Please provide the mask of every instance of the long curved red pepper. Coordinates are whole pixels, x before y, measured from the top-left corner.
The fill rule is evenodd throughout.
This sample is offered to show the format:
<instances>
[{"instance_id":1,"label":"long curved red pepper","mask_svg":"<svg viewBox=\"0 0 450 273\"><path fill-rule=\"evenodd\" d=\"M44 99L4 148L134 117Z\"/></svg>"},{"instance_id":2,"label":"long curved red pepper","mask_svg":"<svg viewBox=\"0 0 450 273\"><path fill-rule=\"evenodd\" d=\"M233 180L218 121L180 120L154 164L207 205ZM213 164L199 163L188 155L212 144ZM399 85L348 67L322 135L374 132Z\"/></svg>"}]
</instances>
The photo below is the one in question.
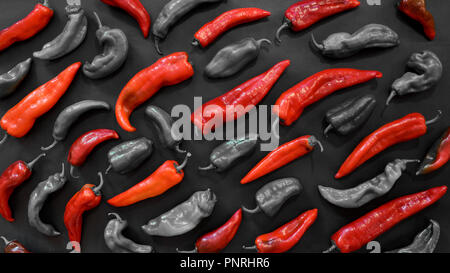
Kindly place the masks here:
<instances>
[{"instance_id":1,"label":"long curved red pepper","mask_svg":"<svg viewBox=\"0 0 450 273\"><path fill-rule=\"evenodd\" d=\"M184 177L184 173L183 169L186 165L187 161L191 154L187 152L184 162L180 165L174 160L167 160L154 172L148 177L129 189L113 197L106 202L111 205L117 207L121 207L130 205L146 199L160 195L167 191L167 190L180 183Z\"/></svg>"},{"instance_id":2,"label":"long curved red pepper","mask_svg":"<svg viewBox=\"0 0 450 273\"><path fill-rule=\"evenodd\" d=\"M310 135L306 135L295 139L280 146L276 149L271 152L267 155L254 167L253 167L241 181L241 184L245 184L255 180L281 167L306 154L312 151L316 145L319 145L323 152L323 148L321 144L315 137Z\"/></svg>"},{"instance_id":3,"label":"long curved red pepper","mask_svg":"<svg viewBox=\"0 0 450 273\"><path fill-rule=\"evenodd\" d=\"M122 90L117 100L115 110L116 118L120 126L125 130L130 132L137 131L130 123L129 118L133 110L150 98L163 87L177 84L192 77L194 73L193 67L188 60L188 54L185 52L177 52L161 58L152 65L142 70L131 79Z\"/></svg>"},{"instance_id":4,"label":"long curved red pepper","mask_svg":"<svg viewBox=\"0 0 450 273\"><path fill-rule=\"evenodd\" d=\"M83 213L94 208L98 206L101 200L102 196L100 191L104 183L104 181L101 172L98 173L100 180L98 187L92 184L86 184L70 199L66 205L64 215L64 223L68 232L70 242L76 242L80 243L81 239L83 219Z\"/></svg>"},{"instance_id":5,"label":"long curved red pepper","mask_svg":"<svg viewBox=\"0 0 450 273\"><path fill-rule=\"evenodd\" d=\"M117 7L125 11L135 19L138 23L143 35L146 39L148 37L151 23L151 19L149 14L145 8L139 0L100 0L104 3L114 7Z\"/></svg>"},{"instance_id":6,"label":"long curved red pepper","mask_svg":"<svg viewBox=\"0 0 450 273\"><path fill-rule=\"evenodd\" d=\"M237 8L223 13L213 20L207 23L203 26L195 33L194 38L193 45L195 46L200 45L205 48L214 41L225 32L232 28L242 24L247 23L258 20L270 16L270 12L262 9L256 8Z\"/></svg>"},{"instance_id":7,"label":"long curved red pepper","mask_svg":"<svg viewBox=\"0 0 450 273\"><path fill-rule=\"evenodd\" d=\"M255 249L260 253L282 253L287 251L297 244L304 234L308 229L315 221L317 217L318 211L317 209L313 209L305 212L301 214L297 217L284 225L273 231L269 233L261 235L256 238L254 247L242 247L245 249Z\"/></svg>"},{"instance_id":8,"label":"long curved red pepper","mask_svg":"<svg viewBox=\"0 0 450 273\"><path fill-rule=\"evenodd\" d=\"M276 40L281 42L279 37L282 30L286 28L290 28L294 31L297 32L304 29L325 18L338 13L358 7L361 3L357 0L303 0L291 5L285 12L285 16L282 24L276 33Z\"/></svg>"},{"instance_id":9,"label":"long curved red pepper","mask_svg":"<svg viewBox=\"0 0 450 273\"><path fill-rule=\"evenodd\" d=\"M194 112L191 116L191 120L205 135L215 128L206 128L204 127L211 122L208 121L213 120L215 124L221 121L215 119L216 115L223 117L223 123L237 119L249 111L263 99L277 81L284 71L290 64L290 60L285 60L278 63L267 71L251 79L220 96L207 102L197 109ZM238 108L234 109L237 112L233 115L227 115L227 108L230 112L235 107L242 107L242 111L238 111Z\"/></svg>"},{"instance_id":10,"label":"long curved red pepper","mask_svg":"<svg viewBox=\"0 0 450 273\"><path fill-rule=\"evenodd\" d=\"M382 73L377 71L342 68L324 70L313 75L300 82L286 91L277 99L276 104L278 107L274 108L274 113L278 115L282 124L288 126L298 119L306 107L338 90L359 84L375 78L382 78Z\"/></svg>"},{"instance_id":11,"label":"long curved red pepper","mask_svg":"<svg viewBox=\"0 0 450 273\"><path fill-rule=\"evenodd\" d=\"M431 124L438 120L439 116L429 121L426 121L423 115L419 113L411 113L399 119L384 125L373 132L361 141L341 166L338 172L336 173L335 178L340 178L349 174L358 167L371 158L386 149L396 144L417 138L425 134L427 130L427 125Z\"/></svg>"},{"instance_id":12,"label":"long curved red pepper","mask_svg":"<svg viewBox=\"0 0 450 273\"><path fill-rule=\"evenodd\" d=\"M414 20L418 21L423 27L425 34L430 40L434 40L436 33L435 28L435 24L434 19L431 13L426 9L426 5L425 0L401 0L398 4L398 9Z\"/></svg>"},{"instance_id":13,"label":"long curved red pepper","mask_svg":"<svg viewBox=\"0 0 450 273\"><path fill-rule=\"evenodd\" d=\"M38 3L32 11L23 19L17 22L9 27L4 29L0 31L0 51L2 51L10 46L16 42L23 41L28 39L32 37L42 30L49 22L53 16L53 10L49 8L48 4L48 0L44 0L43 4Z\"/></svg>"},{"instance_id":14,"label":"long curved red pepper","mask_svg":"<svg viewBox=\"0 0 450 273\"><path fill-rule=\"evenodd\" d=\"M416 174L416 175L427 174L437 170L446 164L450 158L450 126L437 141L433 145L430 150L427 154L424 160Z\"/></svg>"},{"instance_id":15,"label":"long curved red pepper","mask_svg":"<svg viewBox=\"0 0 450 273\"><path fill-rule=\"evenodd\" d=\"M333 245L328 251L338 248L343 253L347 253L355 251L385 232L403 220L413 215L436 202L447 192L447 186L440 186L424 191L400 197L389 202L373 210L356 220L346 225L333 234L331 238Z\"/></svg>"},{"instance_id":16,"label":"long curved red pepper","mask_svg":"<svg viewBox=\"0 0 450 273\"><path fill-rule=\"evenodd\" d=\"M20 160L13 163L1 174L0 179L0 215L8 221L10 222L14 221L11 210L9 206L9 199L15 188L16 188L28 179L31 175L34 164L42 157L46 154L41 154L29 163L25 163L24 161Z\"/></svg>"}]
</instances>

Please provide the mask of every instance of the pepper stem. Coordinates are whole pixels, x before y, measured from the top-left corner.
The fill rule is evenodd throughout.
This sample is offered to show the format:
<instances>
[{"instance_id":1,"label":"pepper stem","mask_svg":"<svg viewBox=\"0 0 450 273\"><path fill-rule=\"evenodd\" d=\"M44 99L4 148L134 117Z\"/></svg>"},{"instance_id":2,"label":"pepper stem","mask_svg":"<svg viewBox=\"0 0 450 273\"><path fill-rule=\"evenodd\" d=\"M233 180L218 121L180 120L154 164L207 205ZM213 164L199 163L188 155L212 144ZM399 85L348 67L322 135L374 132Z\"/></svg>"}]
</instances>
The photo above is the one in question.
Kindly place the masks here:
<instances>
[{"instance_id":1,"label":"pepper stem","mask_svg":"<svg viewBox=\"0 0 450 273\"><path fill-rule=\"evenodd\" d=\"M198 170L202 171L206 171L211 170L218 168L213 164L211 162L209 165L205 167L200 166L199 165Z\"/></svg>"},{"instance_id":2,"label":"pepper stem","mask_svg":"<svg viewBox=\"0 0 450 273\"><path fill-rule=\"evenodd\" d=\"M40 149L43 151L47 151L53 148L58 142L59 141L55 140L50 144L51 145L44 147L42 145Z\"/></svg>"},{"instance_id":3,"label":"pepper stem","mask_svg":"<svg viewBox=\"0 0 450 273\"><path fill-rule=\"evenodd\" d=\"M100 181L99 185L92 189L94 192L94 193L98 194L101 189L102 188L104 184L104 180L101 172L96 173L98 174Z\"/></svg>"},{"instance_id":4,"label":"pepper stem","mask_svg":"<svg viewBox=\"0 0 450 273\"><path fill-rule=\"evenodd\" d=\"M181 143L177 143L177 145L175 147L175 151L179 153L186 153L187 151L186 150L182 150L180 147Z\"/></svg>"},{"instance_id":5,"label":"pepper stem","mask_svg":"<svg viewBox=\"0 0 450 273\"><path fill-rule=\"evenodd\" d=\"M396 91L392 90L386 101L386 106L389 105L390 101L396 96Z\"/></svg>"},{"instance_id":6,"label":"pepper stem","mask_svg":"<svg viewBox=\"0 0 450 273\"><path fill-rule=\"evenodd\" d=\"M5 131L5 134L1 140L0 141L0 145L4 144L8 138L8 135Z\"/></svg>"},{"instance_id":7,"label":"pepper stem","mask_svg":"<svg viewBox=\"0 0 450 273\"><path fill-rule=\"evenodd\" d=\"M123 220L118 213L113 213L115 212L111 213L108 213L108 216L112 216L111 215L115 217L117 220L122 221L123 221Z\"/></svg>"},{"instance_id":8,"label":"pepper stem","mask_svg":"<svg viewBox=\"0 0 450 273\"><path fill-rule=\"evenodd\" d=\"M318 43L315 38L313 34L311 34L311 42L313 46L314 46L316 50L322 51L324 50L324 46L323 45Z\"/></svg>"},{"instance_id":9,"label":"pepper stem","mask_svg":"<svg viewBox=\"0 0 450 273\"><path fill-rule=\"evenodd\" d=\"M41 154L36 157L36 158L31 161L32 162L26 163L26 164L28 168L29 169L31 170L37 161L41 158L46 156L46 154L45 153L41 153Z\"/></svg>"},{"instance_id":10,"label":"pepper stem","mask_svg":"<svg viewBox=\"0 0 450 273\"><path fill-rule=\"evenodd\" d=\"M42 4L44 6L49 7L49 5L48 0L44 0Z\"/></svg>"},{"instance_id":11,"label":"pepper stem","mask_svg":"<svg viewBox=\"0 0 450 273\"><path fill-rule=\"evenodd\" d=\"M198 253L198 252L197 248L195 248L192 250L179 250L177 247L176 250L178 253Z\"/></svg>"},{"instance_id":12,"label":"pepper stem","mask_svg":"<svg viewBox=\"0 0 450 273\"><path fill-rule=\"evenodd\" d=\"M438 110L438 112L437 116L436 116L432 119L425 122L426 125L430 125L438 121L440 118L442 114L442 111L440 110Z\"/></svg>"},{"instance_id":13,"label":"pepper stem","mask_svg":"<svg viewBox=\"0 0 450 273\"><path fill-rule=\"evenodd\" d=\"M336 245L333 243L330 248L322 252L323 253L332 253L336 251L337 249Z\"/></svg>"},{"instance_id":14,"label":"pepper stem","mask_svg":"<svg viewBox=\"0 0 450 273\"><path fill-rule=\"evenodd\" d=\"M247 250L257 250L257 249L256 245L252 245L254 246L242 246L242 249Z\"/></svg>"},{"instance_id":15,"label":"pepper stem","mask_svg":"<svg viewBox=\"0 0 450 273\"><path fill-rule=\"evenodd\" d=\"M75 178L79 178L81 176L75 176L74 174L74 170L75 168L72 164L70 167L70 171L69 172L71 177Z\"/></svg>"},{"instance_id":16,"label":"pepper stem","mask_svg":"<svg viewBox=\"0 0 450 273\"><path fill-rule=\"evenodd\" d=\"M198 40L197 39L193 39L192 44L191 42L192 46L194 46L196 47L200 45Z\"/></svg>"},{"instance_id":17,"label":"pepper stem","mask_svg":"<svg viewBox=\"0 0 450 273\"><path fill-rule=\"evenodd\" d=\"M159 47L159 43L160 39L156 36L154 36L154 43L156 52L160 55L164 55L163 54Z\"/></svg>"},{"instance_id":18,"label":"pepper stem","mask_svg":"<svg viewBox=\"0 0 450 273\"><path fill-rule=\"evenodd\" d=\"M261 46L264 42L268 44L268 45L272 45L272 42L268 39L264 38L256 41L258 48L262 47Z\"/></svg>"},{"instance_id":19,"label":"pepper stem","mask_svg":"<svg viewBox=\"0 0 450 273\"><path fill-rule=\"evenodd\" d=\"M105 171L105 175L108 174L111 169L112 169L112 165L110 164Z\"/></svg>"},{"instance_id":20,"label":"pepper stem","mask_svg":"<svg viewBox=\"0 0 450 273\"><path fill-rule=\"evenodd\" d=\"M321 143L316 137L312 136L310 138L311 143L309 143L313 146L317 145L316 144L320 147L320 150L322 153L324 149L322 144Z\"/></svg>"},{"instance_id":21,"label":"pepper stem","mask_svg":"<svg viewBox=\"0 0 450 273\"><path fill-rule=\"evenodd\" d=\"M257 207L253 209L249 209L244 206L242 206L242 210L246 212L247 213L248 213L252 214L257 213L261 210L259 206L257 206Z\"/></svg>"},{"instance_id":22,"label":"pepper stem","mask_svg":"<svg viewBox=\"0 0 450 273\"><path fill-rule=\"evenodd\" d=\"M325 129L323 133L325 137L328 137L328 132L333 129L333 127L330 123Z\"/></svg>"},{"instance_id":23,"label":"pepper stem","mask_svg":"<svg viewBox=\"0 0 450 273\"><path fill-rule=\"evenodd\" d=\"M275 40L279 43L281 43L280 35L281 31L287 28L289 28L289 24L288 22L284 22L277 30L275 36Z\"/></svg>"},{"instance_id":24,"label":"pepper stem","mask_svg":"<svg viewBox=\"0 0 450 273\"><path fill-rule=\"evenodd\" d=\"M93 12L97 22L98 26L98 28L102 28L103 26L103 25L100 18L96 12L95 11Z\"/></svg>"},{"instance_id":25,"label":"pepper stem","mask_svg":"<svg viewBox=\"0 0 450 273\"><path fill-rule=\"evenodd\" d=\"M189 151L186 155L186 156L183 162L181 162L183 163L177 166L175 166L176 171L179 172L187 165L188 159L188 158L192 156L192 155Z\"/></svg>"},{"instance_id":26,"label":"pepper stem","mask_svg":"<svg viewBox=\"0 0 450 273\"><path fill-rule=\"evenodd\" d=\"M403 159L403 161L402 159L403 163L407 164L408 163L420 163L421 161L417 159Z\"/></svg>"},{"instance_id":27,"label":"pepper stem","mask_svg":"<svg viewBox=\"0 0 450 273\"><path fill-rule=\"evenodd\" d=\"M62 168L60 174L61 177L64 177L65 175L65 165L63 161L62 163Z\"/></svg>"},{"instance_id":28,"label":"pepper stem","mask_svg":"<svg viewBox=\"0 0 450 273\"><path fill-rule=\"evenodd\" d=\"M5 243L5 245L7 245L11 243L12 241L7 240L4 236L0 236L0 237Z\"/></svg>"}]
</instances>

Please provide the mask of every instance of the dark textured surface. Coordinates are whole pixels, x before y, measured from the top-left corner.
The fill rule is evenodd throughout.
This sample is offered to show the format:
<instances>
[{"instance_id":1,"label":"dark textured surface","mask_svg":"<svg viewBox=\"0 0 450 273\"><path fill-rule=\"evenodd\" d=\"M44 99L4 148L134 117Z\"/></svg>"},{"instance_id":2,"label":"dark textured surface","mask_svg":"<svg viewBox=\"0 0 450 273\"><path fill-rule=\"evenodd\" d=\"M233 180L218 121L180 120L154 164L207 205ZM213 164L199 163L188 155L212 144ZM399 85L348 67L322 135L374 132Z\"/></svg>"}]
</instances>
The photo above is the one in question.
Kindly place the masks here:
<instances>
[{"instance_id":1,"label":"dark textured surface","mask_svg":"<svg viewBox=\"0 0 450 273\"><path fill-rule=\"evenodd\" d=\"M165 54L183 50L189 53L196 72L193 78L181 84L163 89L148 102L169 110L175 104L186 104L193 108L193 96L203 96L206 101L265 71L277 62L288 58L293 62L261 104L273 104L281 92L314 73L327 68L345 67L381 70L384 74L383 78L336 93L306 109L298 121L291 126L281 128L281 143L306 134L315 134L323 143L326 150L322 153L316 151L250 184L242 185L238 181L267 153L257 151L249 158L223 174L201 174L196 171L197 165L206 165L210 151L220 142L192 141L183 143L194 155L186 168L184 181L161 196L125 208L113 208L104 201L145 178L166 160L178 158L176 154L157 145L153 155L137 170L125 176L112 173L106 176L106 184L103 189L104 198L100 206L85 214L81 249L86 252L109 252L104 242L103 231L108 220L107 212L117 212L130 223L124 234L141 244L151 244L160 252L173 252L176 248L191 249L197 237L223 224L243 204L253 208L255 192L268 181L292 175L300 179L304 189L298 198L290 200L275 217L269 218L263 214L245 215L241 227L225 252L240 252L243 244L250 245L259 234L269 232L308 209L319 208L318 219L291 251L296 252L319 252L329 247L329 238L337 229L391 199L433 187L447 184L450 167L445 167L435 173L421 177L413 176L417 166L409 166L407 171L388 194L359 209L339 209L321 198L317 189L318 184L340 188L352 187L381 173L387 163L396 158L422 158L433 141L440 136L450 121L450 81L447 70L450 65L450 33L447 28L450 5L447 0L432 0L427 3L436 20L437 36L432 43L426 39L419 25L397 12L392 1L381 0L381 6L370 6L363 0L359 8L327 19L300 33L283 32L281 46L264 47L258 59L242 72L230 78L221 80L209 80L203 74L204 67L219 49L250 34L256 39L273 37L276 29L281 23L285 9L295 1L252 0L248 1L229 0L225 3L203 6L181 20L171 31L161 47ZM58 60L50 62L34 60L30 74L14 95L0 101L0 110L2 114L35 88L52 78L73 62L91 60L101 49L95 38L96 25L92 12L98 12L104 24L124 30L130 42L129 56L124 66L111 76L101 80L89 80L79 72L73 84L56 106L38 121L28 135L21 139L11 139L1 147L0 169L3 170L15 160L30 160L40 153L39 146L50 144L53 125L58 113L68 105L86 99L105 100L113 105L121 89L132 76L158 59L150 39L144 40L134 19L121 10L107 6L99 0L81 0L89 20L87 38L78 49ZM97 172L107 168L107 151L120 141L110 141L97 147L80 169L81 179L68 181L63 189L50 197L41 214L43 221L53 224L63 235L56 238L47 238L28 225L26 215L29 194L39 182L60 170L60 162L66 159L69 147L78 136L90 129L103 128L117 129L122 141L145 136L157 142L156 134L145 118L143 105L131 116L131 123L139 129L134 133L127 133L119 127L112 112L99 111L85 115L73 126L67 139L49 152L45 160L37 164L31 178L13 193L10 202L16 221L11 224L0 218L0 234L17 239L33 252L64 252L68 239L63 222L64 207L70 197L86 183L98 184ZM415 111L419 112L431 119L438 108L445 114L440 122L432 126L424 137L393 147L365 163L352 174L338 181L333 178L340 165L361 139L383 124ZM353 32L368 23L385 23L400 35L401 45L393 49L364 51L352 57L338 61L326 59L314 53L309 45L311 31L320 40L337 31ZM212 216L201 222L197 228L187 234L172 238L150 237L141 231L140 226L188 198L195 191L210 188L217 194L218 202ZM444 75L437 87L425 93L395 99L387 109L383 108L391 83L404 73L406 62L412 53L425 49L432 50L439 56L444 66ZM450 252L450 194L446 195L436 204L405 221L378 238L384 251L408 245L417 233L427 227L429 217L440 223L443 232L435 252ZM347 137L341 137L331 133L327 140L322 136L323 118L327 110L348 98L371 93L378 101L374 113L361 130ZM262 8L273 12L269 18L230 30L205 50L191 48L192 36L199 27L229 9L251 6ZM2 73L30 56L44 44L58 35L65 24L64 1L49 0L56 13L48 27L32 39L15 45L0 53L0 72ZM16 0L12 1L0 1L0 29L27 15L35 5L35 0ZM154 21L166 1L141 0Z\"/></svg>"}]
</instances>

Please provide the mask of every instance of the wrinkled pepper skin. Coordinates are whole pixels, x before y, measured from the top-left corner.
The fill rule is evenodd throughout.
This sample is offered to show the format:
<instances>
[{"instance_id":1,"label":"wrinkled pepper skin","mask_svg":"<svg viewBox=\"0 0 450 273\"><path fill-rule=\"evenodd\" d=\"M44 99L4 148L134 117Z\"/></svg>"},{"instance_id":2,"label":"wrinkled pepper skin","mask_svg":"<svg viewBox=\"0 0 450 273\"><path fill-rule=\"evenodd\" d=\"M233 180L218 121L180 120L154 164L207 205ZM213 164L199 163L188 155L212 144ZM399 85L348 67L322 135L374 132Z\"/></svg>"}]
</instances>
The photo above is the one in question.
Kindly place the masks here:
<instances>
[{"instance_id":1,"label":"wrinkled pepper skin","mask_svg":"<svg viewBox=\"0 0 450 273\"><path fill-rule=\"evenodd\" d=\"M56 77L30 93L18 103L4 114L0 121L1 127L10 135L19 138L25 136L33 126L37 118L38 118L50 110L64 94L70 86L77 72L81 65L78 61L67 68Z\"/></svg>"},{"instance_id":2,"label":"wrinkled pepper skin","mask_svg":"<svg viewBox=\"0 0 450 273\"><path fill-rule=\"evenodd\" d=\"M151 19L149 14L145 8L139 0L100 0L104 3L111 6L120 8L126 12L130 15L137 21L139 25L144 38L147 38L149 34L151 23Z\"/></svg>"},{"instance_id":3,"label":"wrinkled pepper skin","mask_svg":"<svg viewBox=\"0 0 450 273\"><path fill-rule=\"evenodd\" d=\"M331 238L333 245L329 251L336 248L340 250L340 252L345 253L356 251L403 220L415 214L436 202L447 192L447 186L440 186L424 191L400 197L389 202L371 211L358 219L343 227L333 234Z\"/></svg>"},{"instance_id":4,"label":"wrinkled pepper skin","mask_svg":"<svg viewBox=\"0 0 450 273\"><path fill-rule=\"evenodd\" d=\"M84 75L91 79L98 79L103 78L111 74L120 68L124 63L128 55L129 46L127 37L123 31L116 28L112 29L108 26L104 26L96 12L94 12L99 28L96 32L96 37L103 49L102 53L95 56L91 63L87 62L83 65L83 71Z\"/></svg>"},{"instance_id":5,"label":"wrinkled pepper skin","mask_svg":"<svg viewBox=\"0 0 450 273\"><path fill-rule=\"evenodd\" d=\"M262 211L268 216L272 217L280 210L284 203L292 197L299 194L303 189L303 187L298 179L292 177L286 178L278 179L266 184L257 191L255 195L255 199L257 204L256 208L252 210L243 207L244 211L248 213L254 213Z\"/></svg>"},{"instance_id":6,"label":"wrinkled pepper skin","mask_svg":"<svg viewBox=\"0 0 450 273\"><path fill-rule=\"evenodd\" d=\"M194 38L193 45L195 46L199 45L204 48L208 46L220 36L224 33L230 29L242 24L252 22L270 16L270 12L262 9L256 8L240 8L236 9L230 10L220 15L212 21L207 23L203 26L195 33Z\"/></svg>"},{"instance_id":7,"label":"wrinkled pepper skin","mask_svg":"<svg viewBox=\"0 0 450 273\"><path fill-rule=\"evenodd\" d=\"M33 59L29 58L24 61L19 63L6 73L0 75L0 99L4 98L12 94L16 89L22 82L29 73L31 66L32 60Z\"/></svg>"},{"instance_id":8,"label":"wrinkled pepper skin","mask_svg":"<svg viewBox=\"0 0 450 273\"><path fill-rule=\"evenodd\" d=\"M4 253L31 253L30 251L26 249L23 245L16 240L8 241L4 236L0 236L0 238L2 238L5 243Z\"/></svg>"},{"instance_id":9,"label":"wrinkled pepper skin","mask_svg":"<svg viewBox=\"0 0 450 273\"><path fill-rule=\"evenodd\" d=\"M213 58L208 64L205 69L205 75L210 78L223 78L231 76L235 74L241 70L259 55L262 43L266 43L271 44L271 40L265 39L256 40L250 37L229 45L219 50Z\"/></svg>"},{"instance_id":10,"label":"wrinkled pepper skin","mask_svg":"<svg viewBox=\"0 0 450 273\"><path fill-rule=\"evenodd\" d=\"M440 168L445 165L448 161L450 157L450 126L442 135L439 139L435 141L435 142L427 153L420 166L416 174L417 175L421 175L430 173Z\"/></svg>"},{"instance_id":11,"label":"wrinkled pepper skin","mask_svg":"<svg viewBox=\"0 0 450 273\"><path fill-rule=\"evenodd\" d=\"M120 126L126 131L133 132L137 130L130 123L129 118L133 110L153 96L160 88L180 83L192 77L194 73L193 67L188 60L188 54L185 52L177 52L161 58L152 65L138 72L126 85L122 90L117 100L115 110L116 118Z\"/></svg>"},{"instance_id":12,"label":"wrinkled pepper skin","mask_svg":"<svg viewBox=\"0 0 450 273\"><path fill-rule=\"evenodd\" d=\"M199 224L201 220L211 215L217 201L216 195L209 189L202 191L197 191L187 200L161 215L156 218L149 220L147 224L141 227L143 231L149 235L154 236L171 237L184 234L192 230Z\"/></svg>"},{"instance_id":13,"label":"wrinkled pepper skin","mask_svg":"<svg viewBox=\"0 0 450 273\"><path fill-rule=\"evenodd\" d=\"M104 231L104 236L105 242L107 246L112 252L117 253L150 253L154 252L153 246L147 245L142 245L138 244L123 236L122 232L128 225L127 221L123 219L116 213L110 213L107 215L112 215L116 218L111 219L107 224Z\"/></svg>"},{"instance_id":14,"label":"wrinkled pepper skin","mask_svg":"<svg viewBox=\"0 0 450 273\"><path fill-rule=\"evenodd\" d=\"M312 38L312 46L323 55L327 57L339 59L340 58L345 58L354 55L364 49L371 48L386 48L398 46L400 44L400 40L398 34L388 27L380 24L367 24L352 34L344 32L336 33L330 35L321 43L317 43L313 35Z\"/></svg>"},{"instance_id":15,"label":"wrinkled pepper skin","mask_svg":"<svg viewBox=\"0 0 450 273\"><path fill-rule=\"evenodd\" d=\"M386 102L387 106L394 96L402 96L408 94L423 92L436 85L439 80L441 79L443 71L443 66L437 55L430 51L426 50L422 52L412 54L407 63L407 67L417 73L409 72L406 73L402 76L394 81L391 87L391 92Z\"/></svg>"},{"instance_id":16,"label":"wrinkled pepper skin","mask_svg":"<svg viewBox=\"0 0 450 273\"><path fill-rule=\"evenodd\" d=\"M413 242L409 245L402 248L384 252L387 253L433 253L436 246L438 242L440 235L440 228L439 224L435 221L430 219L430 223L428 227L415 236Z\"/></svg>"},{"instance_id":17,"label":"wrinkled pepper skin","mask_svg":"<svg viewBox=\"0 0 450 273\"><path fill-rule=\"evenodd\" d=\"M434 19L432 15L426 8L426 4L425 0L400 0L398 3L398 9L409 17L419 22L423 27L425 34L430 40L434 40L436 33L435 28L435 24Z\"/></svg>"},{"instance_id":18,"label":"wrinkled pepper skin","mask_svg":"<svg viewBox=\"0 0 450 273\"><path fill-rule=\"evenodd\" d=\"M406 163L419 162L419 160L411 160L397 159L386 165L384 172L370 180L362 183L355 187L349 189L341 190L336 189L319 185L318 188L321 196L329 202L339 207L346 208L358 208L379 197L389 192L406 169Z\"/></svg>"},{"instance_id":19,"label":"wrinkled pepper skin","mask_svg":"<svg viewBox=\"0 0 450 273\"><path fill-rule=\"evenodd\" d=\"M302 136L286 143L280 146L271 152L267 155L249 171L245 177L241 179L240 183L245 184L253 181L267 174L276 170L298 158L310 153L318 144L323 152L323 147L316 137L309 135L305 135L307 136Z\"/></svg>"},{"instance_id":20,"label":"wrinkled pepper skin","mask_svg":"<svg viewBox=\"0 0 450 273\"><path fill-rule=\"evenodd\" d=\"M86 36L87 30L87 19L84 11L78 3L69 5L65 8L67 17L69 19L64 28L61 34L59 35L53 40L44 45L42 49L33 53L33 57L44 60L53 60L62 57L77 48L84 40Z\"/></svg>"},{"instance_id":21,"label":"wrinkled pepper skin","mask_svg":"<svg viewBox=\"0 0 450 273\"><path fill-rule=\"evenodd\" d=\"M43 4L38 3L35 7L25 18L6 28L0 31L0 51L2 51L14 44L14 43L26 40L32 37L38 33L47 26L53 16L53 11L48 5L48 0L45 0Z\"/></svg>"},{"instance_id":22,"label":"wrinkled pepper skin","mask_svg":"<svg viewBox=\"0 0 450 273\"><path fill-rule=\"evenodd\" d=\"M145 137L141 137L136 139L124 142L110 149L107 155L109 164L111 169L118 173L123 174L131 171L135 169L140 165L152 154L153 150L153 142Z\"/></svg>"},{"instance_id":23,"label":"wrinkled pepper skin","mask_svg":"<svg viewBox=\"0 0 450 273\"><path fill-rule=\"evenodd\" d=\"M376 100L374 96L370 95L366 95L359 98L350 99L331 109L326 113L325 118L328 125L324 132L325 137L330 129L334 129L338 133L342 135L347 135L355 131L359 128L366 123L376 106Z\"/></svg>"}]
</instances>

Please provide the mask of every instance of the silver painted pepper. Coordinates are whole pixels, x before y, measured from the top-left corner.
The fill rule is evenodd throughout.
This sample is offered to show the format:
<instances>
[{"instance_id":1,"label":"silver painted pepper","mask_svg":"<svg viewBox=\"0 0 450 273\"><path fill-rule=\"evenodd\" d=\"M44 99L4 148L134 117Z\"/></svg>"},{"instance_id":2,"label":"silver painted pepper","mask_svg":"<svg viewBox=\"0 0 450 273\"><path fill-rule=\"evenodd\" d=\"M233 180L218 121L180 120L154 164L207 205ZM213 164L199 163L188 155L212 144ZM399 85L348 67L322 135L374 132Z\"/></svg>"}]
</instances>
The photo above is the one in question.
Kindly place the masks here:
<instances>
[{"instance_id":1,"label":"silver painted pepper","mask_svg":"<svg viewBox=\"0 0 450 273\"><path fill-rule=\"evenodd\" d=\"M143 163L143 161L149 157L152 153L153 149L153 145L152 141L144 137L124 142L110 149L107 156L110 165L109 166L105 173L108 173L110 169L111 169L118 173L123 174L133 170Z\"/></svg>"},{"instance_id":2,"label":"silver painted pepper","mask_svg":"<svg viewBox=\"0 0 450 273\"><path fill-rule=\"evenodd\" d=\"M19 63L6 73L0 75L0 99L6 97L14 92L28 74L31 66L32 60L33 59L29 58L24 61Z\"/></svg>"},{"instance_id":3,"label":"silver painted pepper","mask_svg":"<svg viewBox=\"0 0 450 273\"><path fill-rule=\"evenodd\" d=\"M433 253L436 246L438 242L440 235L440 228L439 224L435 221L430 219L430 223L428 227L415 236L413 242L409 245L405 247L398 249L384 252L387 253Z\"/></svg>"}]
</instances>

